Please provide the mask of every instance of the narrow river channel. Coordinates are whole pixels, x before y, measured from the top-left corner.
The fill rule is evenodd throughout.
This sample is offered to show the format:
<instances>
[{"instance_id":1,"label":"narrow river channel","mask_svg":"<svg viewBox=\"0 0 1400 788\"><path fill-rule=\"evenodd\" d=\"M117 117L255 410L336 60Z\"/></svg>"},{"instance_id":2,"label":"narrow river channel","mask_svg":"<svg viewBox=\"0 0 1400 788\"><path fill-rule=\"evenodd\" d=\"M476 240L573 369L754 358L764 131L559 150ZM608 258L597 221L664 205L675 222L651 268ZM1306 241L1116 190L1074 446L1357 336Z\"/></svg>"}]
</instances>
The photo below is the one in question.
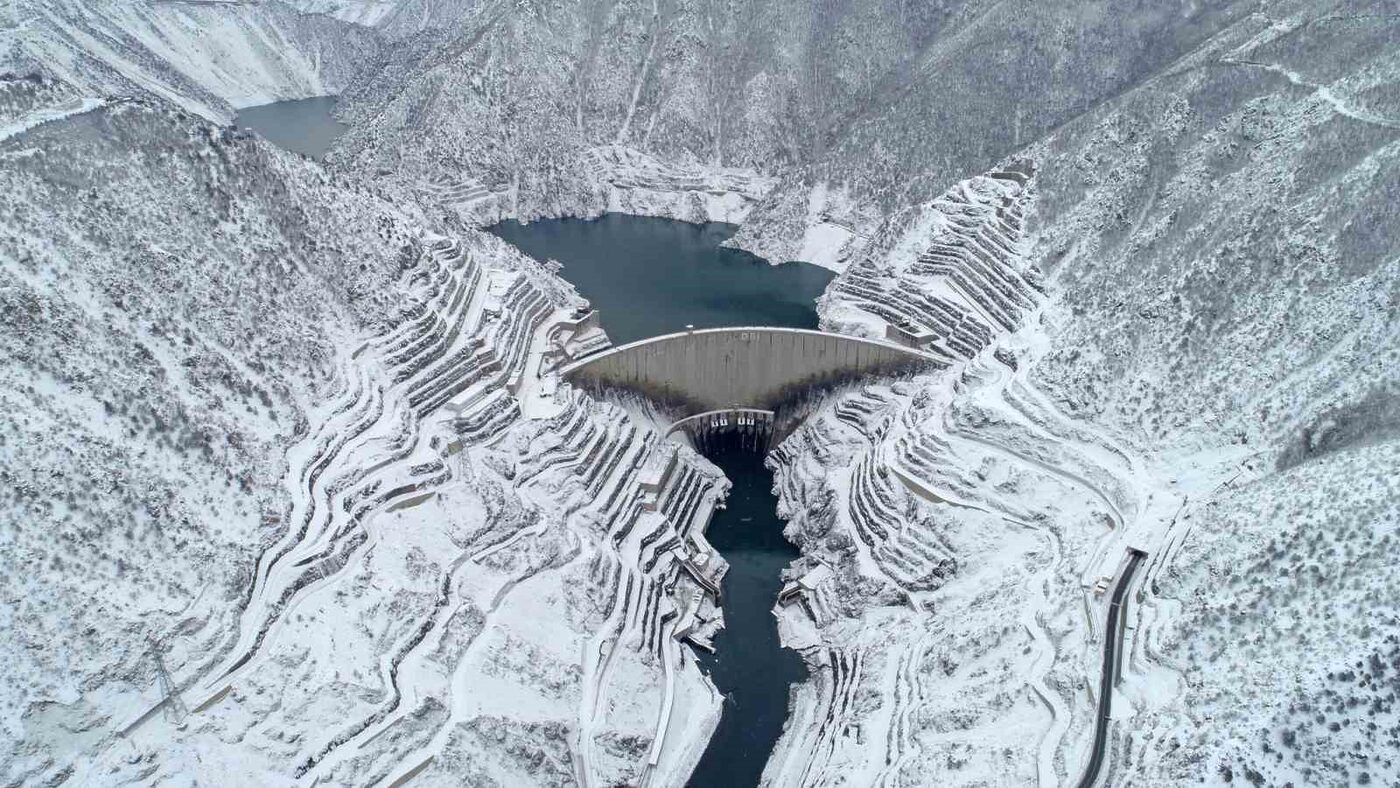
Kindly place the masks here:
<instances>
[{"instance_id":1,"label":"narrow river channel","mask_svg":"<svg viewBox=\"0 0 1400 788\"><path fill-rule=\"evenodd\" d=\"M725 628L715 639L716 655L699 654L700 661L726 699L719 725L689 784L693 788L721 788L725 786L756 786L787 718L789 686L806 678L807 670L797 652L782 648L772 610L781 588L781 572L800 552L782 536L783 522L776 514L777 498L772 492L772 474L764 467L762 454L735 446L708 455L734 484L725 509L717 512L705 534L713 547L731 563L723 584Z\"/></svg>"}]
</instances>

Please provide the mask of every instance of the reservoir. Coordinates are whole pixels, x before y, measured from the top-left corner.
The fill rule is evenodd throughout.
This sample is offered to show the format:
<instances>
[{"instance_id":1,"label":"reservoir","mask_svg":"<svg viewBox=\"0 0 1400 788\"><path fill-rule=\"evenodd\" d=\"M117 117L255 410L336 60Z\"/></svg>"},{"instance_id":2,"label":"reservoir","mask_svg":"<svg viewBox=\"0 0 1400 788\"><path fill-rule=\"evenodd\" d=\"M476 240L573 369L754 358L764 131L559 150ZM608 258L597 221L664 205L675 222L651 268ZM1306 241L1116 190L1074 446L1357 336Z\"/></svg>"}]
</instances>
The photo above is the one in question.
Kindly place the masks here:
<instances>
[{"instance_id":1,"label":"reservoir","mask_svg":"<svg viewBox=\"0 0 1400 788\"><path fill-rule=\"evenodd\" d=\"M488 229L536 259L557 259L563 266L561 275L598 309L609 338L616 345L685 329L687 323L699 328L734 326L773 326L816 329L819 323L814 304L834 275L831 271L806 263L790 262L775 266L750 253L721 246L738 228L722 223L696 224L656 218L609 214L593 220L569 219L541 220L525 224L509 220Z\"/></svg>"},{"instance_id":2,"label":"reservoir","mask_svg":"<svg viewBox=\"0 0 1400 788\"><path fill-rule=\"evenodd\" d=\"M335 139L349 127L334 118L333 114L337 101L335 95L304 99L283 101L240 109L235 119L235 126L252 130L277 146L318 159L322 157Z\"/></svg>"},{"instance_id":3,"label":"reservoir","mask_svg":"<svg viewBox=\"0 0 1400 788\"><path fill-rule=\"evenodd\" d=\"M557 259L563 266L561 274L600 310L601 322L615 345L685 329L743 325L817 328L815 301L834 274L804 262L774 266L748 253L721 247L736 228L720 224L697 224L610 214L593 221L572 219L500 223L489 230L537 259ZM697 653L700 663L725 699L720 723L690 782L692 788L737 788L756 785L787 718L789 687L807 676L798 653L781 647L773 611L781 585L781 572L800 552L782 536L783 523L777 516L772 476L759 453L736 448L720 448L709 456L734 484L724 509L716 512L706 532L707 540L731 564L723 583L724 630L715 638L716 654Z\"/></svg>"}]
</instances>

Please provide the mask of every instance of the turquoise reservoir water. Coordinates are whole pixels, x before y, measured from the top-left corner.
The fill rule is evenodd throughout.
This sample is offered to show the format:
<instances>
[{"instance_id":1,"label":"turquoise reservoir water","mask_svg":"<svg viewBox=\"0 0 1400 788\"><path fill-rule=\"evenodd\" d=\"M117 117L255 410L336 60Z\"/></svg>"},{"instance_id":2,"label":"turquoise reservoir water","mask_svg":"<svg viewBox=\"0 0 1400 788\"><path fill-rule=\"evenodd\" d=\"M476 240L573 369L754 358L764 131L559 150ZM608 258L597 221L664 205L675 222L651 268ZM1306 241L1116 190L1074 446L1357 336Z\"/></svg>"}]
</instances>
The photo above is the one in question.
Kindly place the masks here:
<instances>
[{"instance_id":1,"label":"turquoise reservoir water","mask_svg":"<svg viewBox=\"0 0 1400 788\"><path fill-rule=\"evenodd\" d=\"M687 323L699 328L745 325L816 328L818 320L814 303L834 274L809 263L790 262L775 266L747 252L720 247L738 228L720 223L698 224L609 213L595 220L566 219L537 221L525 224L508 220L489 229L536 259L556 258L563 266L562 275L600 310L602 322L615 345L684 329Z\"/></svg>"},{"instance_id":2,"label":"turquoise reservoir water","mask_svg":"<svg viewBox=\"0 0 1400 788\"><path fill-rule=\"evenodd\" d=\"M815 328L818 321L814 303L832 277L830 272L803 262L773 266L750 254L720 247L736 228L718 224L698 225L660 219L607 215L597 220L547 220L524 224L505 222L490 230L538 259L554 258L563 264L562 274L601 311L601 322L616 345L683 329L688 322L698 328L743 325ZM787 717L790 686L807 675L798 653L781 647L772 610L781 586L781 571L800 553L783 537L770 475L758 453L735 448L720 450L710 456L734 484L725 509L717 512L707 531L707 539L731 564L722 589L726 627L715 640L716 655L699 654L700 662L725 698L720 724L689 783L695 788L733 788L756 785Z\"/></svg>"},{"instance_id":3,"label":"turquoise reservoir water","mask_svg":"<svg viewBox=\"0 0 1400 788\"><path fill-rule=\"evenodd\" d=\"M279 147L320 159L335 139L349 127L332 117L337 100L333 95L305 99L284 101L241 109L235 119L235 126L252 130Z\"/></svg>"}]
</instances>

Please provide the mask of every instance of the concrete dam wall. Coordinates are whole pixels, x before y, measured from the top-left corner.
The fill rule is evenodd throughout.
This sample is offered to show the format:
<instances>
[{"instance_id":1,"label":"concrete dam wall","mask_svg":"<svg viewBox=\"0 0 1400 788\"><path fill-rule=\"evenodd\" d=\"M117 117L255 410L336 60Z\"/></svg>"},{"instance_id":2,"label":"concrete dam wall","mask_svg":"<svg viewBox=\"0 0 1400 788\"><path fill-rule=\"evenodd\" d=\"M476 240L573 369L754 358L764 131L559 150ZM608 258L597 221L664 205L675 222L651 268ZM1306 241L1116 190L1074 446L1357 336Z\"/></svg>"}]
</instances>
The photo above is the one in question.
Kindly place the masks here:
<instances>
[{"instance_id":1,"label":"concrete dam wall","mask_svg":"<svg viewBox=\"0 0 1400 788\"><path fill-rule=\"evenodd\" d=\"M890 375L946 366L934 356L890 343L804 329L746 327L697 330L660 336L624 345L574 362L562 370L563 378L587 390L618 389L636 392L671 410L676 418L738 407L772 410L808 390L875 375Z\"/></svg>"}]
</instances>

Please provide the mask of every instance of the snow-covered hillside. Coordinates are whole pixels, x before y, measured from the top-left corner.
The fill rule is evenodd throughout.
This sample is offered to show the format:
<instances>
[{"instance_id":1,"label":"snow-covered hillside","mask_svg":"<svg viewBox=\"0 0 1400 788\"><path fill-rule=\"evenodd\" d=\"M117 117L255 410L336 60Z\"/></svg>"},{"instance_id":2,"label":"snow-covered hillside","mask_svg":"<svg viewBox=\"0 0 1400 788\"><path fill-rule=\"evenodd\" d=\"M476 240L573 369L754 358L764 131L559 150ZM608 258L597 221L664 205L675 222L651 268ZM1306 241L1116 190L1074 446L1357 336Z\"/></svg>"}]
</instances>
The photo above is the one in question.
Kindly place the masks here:
<instances>
[{"instance_id":1,"label":"snow-covered hillside","mask_svg":"<svg viewBox=\"0 0 1400 788\"><path fill-rule=\"evenodd\" d=\"M28 74L35 71L63 81L90 97L153 95L213 120L229 121L237 108L289 99L336 94L377 63L379 37L366 29L321 15L305 16L278 2L147 2L140 0L15 0L7 3L11 24L0 27L0 73Z\"/></svg>"},{"instance_id":2,"label":"snow-covered hillside","mask_svg":"<svg viewBox=\"0 0 1400 788\"><path fill-rule=\"evenodd\" d=\"M395 40L382 78L357 84L344 111L355 125L332 160L347 171L382 172L392 179L421 183L447 171L513 190L507 213L520 217L594 214L608 208L608 186L598 180L593 155L600 146L622 146L676 165L738 168L780 180L764 196L735 242L781 260L842 246L848 235L865 236L894 208L935 197L959 178L991 168L998 160L1192 50L1212 34L1247 13L1244 2L1204 10L1194 3L1089 5L1080 13L1051 5L992 5L973 2L901 5L878 2L693 4L588 2L565 4L458 4L429 0L403 0L379 29ZM661 201L654 212L676 216L669 202Z\"/></svg>"},{"instance_id":3,"label":"snow-covered hillside","mask_svg":"<svg viewBox=\"0 0 1400 788\"><path fill-rule=\"evenodd\" d=\"M306 425L304 412L334 390L335 357L357 332L399 309L381 297L412 230L390 215L378 220L372 198L331 187L322 172L242 136L138 103L120 103L33 126L0 142L4 208L3 243L4 445L7 630L4 770L9 781L66 771L98 739L110 736L151 678L148 639L167 642L182 634L196 650L217 647L242 589L250 553L277 527L281 505L276 490L287 444ZM351 233L331 228L336 215L363 218Z\"/></svg>"}]
</instances>

